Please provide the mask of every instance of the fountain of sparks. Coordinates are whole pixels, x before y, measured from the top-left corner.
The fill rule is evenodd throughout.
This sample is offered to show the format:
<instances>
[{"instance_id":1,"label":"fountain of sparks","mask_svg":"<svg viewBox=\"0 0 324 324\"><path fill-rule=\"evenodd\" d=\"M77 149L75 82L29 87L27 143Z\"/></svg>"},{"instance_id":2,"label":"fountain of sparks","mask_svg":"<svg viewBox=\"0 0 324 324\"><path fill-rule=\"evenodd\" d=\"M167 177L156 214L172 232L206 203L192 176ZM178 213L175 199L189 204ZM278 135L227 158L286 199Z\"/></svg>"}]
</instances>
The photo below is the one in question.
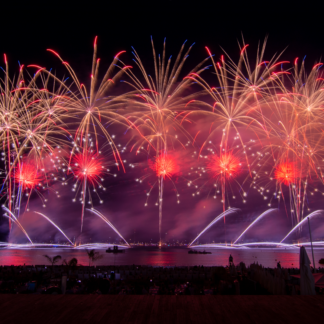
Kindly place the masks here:
<instances>
[{"instance_id":1,"label":"fountain of sparks","mask_svg":"<svg viewBox=\"0 0 324 324\"><path fill-rule=\"evenodd\" d=\"M261 220L272 215L278 211L278 209L269 209L261 214L247 226L235 240L231 244L225 243L218 243L198 244L194 244L203 234L213 226L217 224L222 218L228 217L240 211L238 210L240 209L230 208L219 215L202 230L191 242L187 247L194 248L260 248L264 247L275 248L298 248L302 245L308 247L312 244L316 247L324 247L324 240L318 240L314 242L308 241L304 239L306 241L290 242L292 243L284 242L290 237L295 234L300 230L303 225L305 225L307 220L311 221L313 218L318 217L324 216L324 210L318 210L313 212L307 216L302 220L295 226L279 241L266 241L244 242L244 235L248 232L250 232L252 227Z\"/></svg>"}]
</instances>

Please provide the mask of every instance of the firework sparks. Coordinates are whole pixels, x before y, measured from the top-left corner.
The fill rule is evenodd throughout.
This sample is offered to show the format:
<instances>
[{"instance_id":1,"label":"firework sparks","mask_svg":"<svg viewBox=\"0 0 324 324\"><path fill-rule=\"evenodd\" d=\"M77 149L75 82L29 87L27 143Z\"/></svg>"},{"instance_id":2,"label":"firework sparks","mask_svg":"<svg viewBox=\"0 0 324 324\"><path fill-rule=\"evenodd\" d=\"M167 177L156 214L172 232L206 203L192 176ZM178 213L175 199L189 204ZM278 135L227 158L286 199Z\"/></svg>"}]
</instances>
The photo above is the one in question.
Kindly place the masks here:
<instances>
[{"instance_id":1,"label":"firework sparks","mask_svg":"<svg viewBox=\"0 0 324 324\"><path fill-rule=\"evenodd\" d=\"M93 186L100 183L103 172L103 157L102 157L96 153L82 154L84 153L78 153L73 157L71 165L74 174L77 181L90 181Z\"/></svg>"},{"instance_id":2,"label":"firework sparks","mask_svg":"<svg viewBox=\"0 0 324 324\"><path fill-rule=\"evenodd\" d=\"M96 190L106 190L103 184L108 175L112 175L110 167L125 171L121 154L130 146L130 153L145 155L149 162L149 171L140 181L154 174L154 183L147 193L148 197L154 186L158 185L159 231L159 242L162 243L162 217L163 197L166 181L174 186L179 204L179 196L174 179L184 173L177 153L194 150L196 180L188 181L189 188L196 181L193 195L198 194L206 184L222 196L223 211L230 207L229 201L239 194L245 203L246 192L243 188L248 185L259 193L270 207L274 199L278 199L278 206L283 201L286 210L289 203L293 227L303 221L305 211L311 203L310 196L323 193L319 188L324 184L323 164L324 160L323 130L324 80L321 70L323 63L316 63L307 75L303 61L280 61L280 54L265 60L265 42L257 51L256 59L252 65L248 57L249 45L243 42L240 46L237 64L226 53L217 60L207 47L208 57L180 79L182 71L192 47L182 46L174 62L166 57L166 46L164 42L162 55L158 57L152 40L154 77L151 77L137 52L133 50L136 65L140 71L139 77L132 67L123 63L120 59L121 52L116 55L100 82L96 37L91 69L89 87L81 83L72 67L55 52L51 50L61 61L69 72L72 82L57 77L43 67L35 65L28 66L36 73L25 73L22 64L16 77L11 80L6 55L4 76L0 81L0 139L2 143L2 168L5 173L1 192L11 229L11 221L20 227L18 220L23 193L28 197L26 207L33 192L37 192L45 204L45 199L39 190L48 190L52 184L68 185L69 178L74 180L73 191L79 194L82 207L81 232L84 218L85 204L104 203ZM108 129L113 124L131 134L126 145L119 145ZM201 74L209 67L203 66L207 60L211 61L216 76L212 87ZM133 90L115 96L111 91L123 74L126 79L122 81ZM108 224L108 220L100 214L101 218ZM94 202L91 193L98 197Z\"/></svg>"},{"instance_id":3,"label":"firework sparks","mask_svg":"<svg viewBox=\"0 0 324 324\"><path fill-rule=\"evenodd\" d=\"M141 72L144 79L144 84L129 68L125 71L131 80L131 82L126 82L135 90L128 93L126 98L134 103L133 112L126 117L129 124L129 128L135 129L137 133L136 142L133 147L137 147L137 155L141 150L145 150L156 158L156 164L154 168L158 175L159 197L158 203L159 209L159 221L160 247L162 243L161 229L162 227L162 214L164 179L170 173L171 176L172 163L165 160L166 155L175 145L179 145L184 148L183 138L188 142L185 144L192 143L192 137L189 132L185 130L183 124L189 122L189 117L181 117L188 102L192 101L195 95L194 93L187 95L181 95L195 82L190 78L185 77L177 83L179 75L192 48L192 46L185 51L185 42L182 46L174 64L171 63L171 56L167 61L166 56L166 44L164 41L162 58L156 55L153 39L151 39L153 54L153 58L155 77L154 79L148 74L144 65L137 52L133 50L135 57L135 61ZM207 59L191 70L198 75L204 71L206 67L200 68Z\"/></svg>"},{"instance_id":4,"label":"firework sparks","mask_svg":"<svg viewBox=\"0 0 324 324\"><path fill-rule=\"evenodd\" d=\"M77 192L75 194L81 193L80 201L82 205L81 224L81 232L82 230L86 203L93 205L93 199L91 193L91 186L93 192L94 192L102 205L103 201L98 194L98 188L106 192L106 188L103 185L104 177L108 175L116 177L118 175L112 173L110 168L117 165L118 166L113 157L114 154L110 144L108 151L104 145L101 152L94 149L88 149L88 150L77 148L77 153L72 155L69 168L69 172L73 174L76 181L72 190ZM91 138L89 138L90 147L93 147ZM87 196L89 200L86 202ZM75 197L72 201L76 201Z\"/></svg>"},{"instance_id":5,"label":"firework sparks","mask_svg":"<svg viewBox=\"0 0 324 324\"><path fill-rule=\"evenodd\" d=\"M70 64L62 59L58 53L50 49L47 49L58 57L67 69L73 80L77 88L77 93L72 92L69 98L69 109L82 115L75 133L75 140L81 137L80 147L88 150L89 145L88 138L91 134L95 134L95 144L98 151L99 144L97 126L110 144L114 152L114 158L123 166L119 151L114 142L113 136L107 131L101 118L105 118L110 123L117 123L122 124L120 114L116 113L116 109L120 108L120 97L108 96L109 91L111 90L123 74L129 68L128 66L118 67L119 56L126 51L119 52L114 58L100 83L98 78L99 72L99 66L100 60L97 56L97 37L95 37L94 43L94 47L89 89L86 88L85 84L81 83L78 78L76 73L72 68ZM119 68L119 71L114 75L115 67Z\"/></svg>"},{"instance_id":6,"label":"firework sparks","mask_svg":"<svg viewBox=\"0 0 324 324\"><path fill-rule=\"evenodd\" d=\"M170 156L164 155L160 155L155 159L155 163L150 162L150 167L155 171L157 176L159 177L163 177L164 180L166 178L164 177L171 178L174 174L178 173L178 167L176 162L174 158Z\"/></svg>"},{"instance_id":7,"label":"firework sparks","mask_svg":"<svg viewBox=\"0 0 324 324\"><path fill-rule=\"evenodd\" d=\"M44 178L33 164L23 164L19 167L18 165L16 172L15 173L15 180L22 188L22 190L30 189L31 190L35 188L35 186L40 185L41 187L41 183L44 179Z\"/></svg>"},{"instance_id":8,"label":"firework sparks","mask_svg":"<svg viewBox=\"0 0 324 324\"><path fill-rule=\"evenodd\" d=\"M288 163L284 163L277 166L275 170L274 175L277 180L280 184L282 183L288 186L295 181L296 177L297 179L297 174L299 174L298 170L295 167L293 163L292 163L286 162Z\"/></svg>"},{"instance_id":9,"label":"firework sparks","mask_svg":"<svg viewBox=\"0 0 324 324\"><path fill-rule=\"evenodd\" d=\"M219 156L212 156L207 168L212 173L214 177L220 176L225 178L227 179L236 177L240 171L241 167L241 164L238 158L234 156L231 152L229 152Z\"/></svg>"}]
</instances>

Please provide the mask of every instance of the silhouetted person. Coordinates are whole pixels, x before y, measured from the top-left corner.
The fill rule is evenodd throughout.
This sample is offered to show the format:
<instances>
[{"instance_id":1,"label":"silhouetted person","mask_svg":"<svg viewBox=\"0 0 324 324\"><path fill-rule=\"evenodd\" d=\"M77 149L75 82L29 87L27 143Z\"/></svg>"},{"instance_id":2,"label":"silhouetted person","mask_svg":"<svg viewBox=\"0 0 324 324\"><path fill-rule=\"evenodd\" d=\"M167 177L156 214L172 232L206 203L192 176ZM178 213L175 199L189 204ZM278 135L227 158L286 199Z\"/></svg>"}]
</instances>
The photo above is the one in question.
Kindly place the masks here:
<instances>
[{"instance_id":1,"label":"silhouetted person","mask_svg":"<svg viewBox=\"0 0 324 324\"><path fill-rule=\"evenodd\" d=\"M229 260L229 264L230 266L233 265L233 258L230 253Z\"/></svg>"},{"instance_id":2,"label":"silhouetted person","mask_svg":"<svg viewBox=\"0 0 324 324\"><path fill-rule=\"evenodd\" d=\"M115 273L113 272L111 272L110 277L111 280L115 280Z\"/></svg>"}]
</instances>

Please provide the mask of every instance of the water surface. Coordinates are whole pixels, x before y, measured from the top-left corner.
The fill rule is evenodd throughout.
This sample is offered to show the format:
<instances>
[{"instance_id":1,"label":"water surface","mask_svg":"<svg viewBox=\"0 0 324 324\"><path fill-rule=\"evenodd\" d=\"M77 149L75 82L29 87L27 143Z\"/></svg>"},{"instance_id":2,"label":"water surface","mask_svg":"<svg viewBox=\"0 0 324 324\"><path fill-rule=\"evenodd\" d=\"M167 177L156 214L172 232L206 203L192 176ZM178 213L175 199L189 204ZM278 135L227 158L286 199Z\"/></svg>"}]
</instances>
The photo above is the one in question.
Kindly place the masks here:
<instances>
[{"instance_id":1,"label":"water surface","mask_svg":"<svg viewBox=\"0 0 324 324\"><path fill-rule=\"evenodd\" d=\"M213 266L224 266L228 264L228 260L230 253L234 258L234 263L237 264L242 261L247 265L256 262L266 267L276 267L278 261L285 267L299 267L299 249L272 249L268 248L238 249L214 249L208 248L207 250L212 252L212 254L200 255L194 255L188 254L188 249L181 247L171 247L159 249L158 247L134 247L125 251L127 252L118 254L105 253L105 250L98 250L104 257L97 261L95 265L130 265L134 264L139 265L166 266L192 266L196 265ZM61 255L62 259L70 260L75 257L81 265L87 265L89 261L86 251L73 249L52 248L48 249L0 249L0 265L27 265L46 264L45 254L50 256ZM316 268L319 266L318 261L324 257L324 248L315 248L314 252ZM311 249L307 249L310 260L312 261Z\"/></svg>"}]
</instances>

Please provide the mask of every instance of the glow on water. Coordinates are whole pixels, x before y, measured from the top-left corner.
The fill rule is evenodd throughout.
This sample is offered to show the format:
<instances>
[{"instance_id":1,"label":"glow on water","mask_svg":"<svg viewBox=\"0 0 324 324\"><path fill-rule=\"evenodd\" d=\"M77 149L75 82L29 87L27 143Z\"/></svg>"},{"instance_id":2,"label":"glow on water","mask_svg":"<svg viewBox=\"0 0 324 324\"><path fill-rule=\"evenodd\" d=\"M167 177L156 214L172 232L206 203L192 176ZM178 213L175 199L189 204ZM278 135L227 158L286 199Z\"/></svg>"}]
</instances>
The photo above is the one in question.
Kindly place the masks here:
<instances>
[{"instance_id":1,"label":"glow on water","mask_svg":"<svg viewBox=\"0 0 324 324\"><path fill-rule=\"evenodd\" d=\"M220 247L220 248L203 247L198 249L212 252L212 254L188 254L188 249L183 247L168 247L160 249L157 247L135 247L126 249L125 253L114 254L112 253L105 253L105 249L96 249L103 254L103 258L95 263L97 266L104 265L134 265L169 266L192 266L196 265L213 266L224 266L228 264L228 260L230 253L234 258L234 263L237 264L242 261L247 265L256 262L266 267L276 267L278 260L283 267L299 267L299 248L234 248L227 246L227 248ZM88 265L89 261L86 251L83 249L70 249L57 247L57 248L11 249L0 249L0 265L35 265L48 264L44 256L46 254L50 256L61 255L62 259L69 260L74 257L78 259L79 264ZM324 255L324 248L314 248L315 262L317 267L320 266L318 262ZM311 250L307 247L307 253L311 259Z\"/></svg>"}]
</instances>

